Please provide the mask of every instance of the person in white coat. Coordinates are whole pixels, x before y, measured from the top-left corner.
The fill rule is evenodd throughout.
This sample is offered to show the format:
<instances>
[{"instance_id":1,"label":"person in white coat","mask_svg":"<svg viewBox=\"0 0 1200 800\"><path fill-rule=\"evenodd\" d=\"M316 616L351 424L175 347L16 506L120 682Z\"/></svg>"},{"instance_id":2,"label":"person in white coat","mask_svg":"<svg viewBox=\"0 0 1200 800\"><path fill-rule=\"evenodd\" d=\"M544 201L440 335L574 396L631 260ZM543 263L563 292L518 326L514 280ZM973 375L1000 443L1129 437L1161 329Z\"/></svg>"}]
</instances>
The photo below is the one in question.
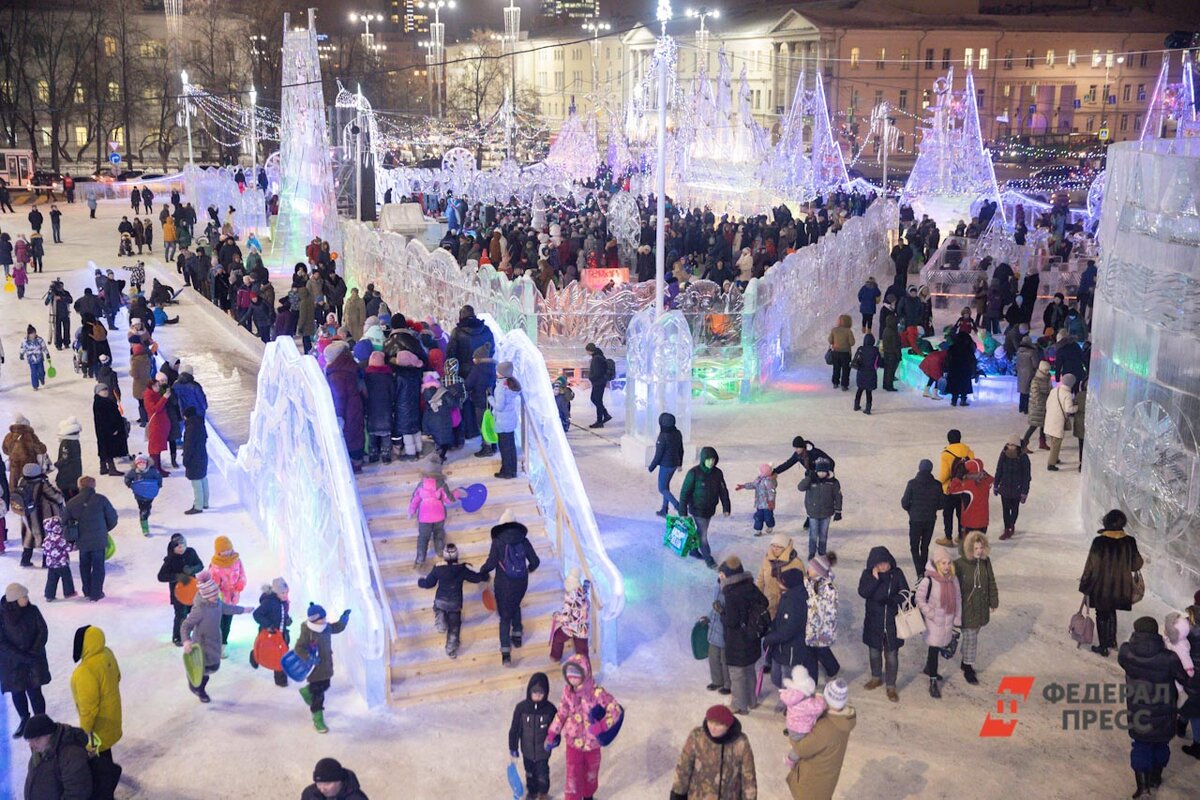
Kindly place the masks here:
<instances>
[{"instance_id":1,"label":"person in white coat","mask_svg":"<svg viewBox=\"0 0 1200 800\"><path fill-rule=\"evenodd\" d=\"M924 576L915 589L916 600L925 621L926 628L924 638L928 648L925 672L930 678L930 695L934 698L941 698L940 679L938 668L940 651L953 643L962 625L962 601L960 585L955 572L953 554L945 546L935 545L930 551L929 560Z\"/></svg>"},{"instance_id":2,"label":"person in white coat","mask_svg":"<svg viewBox=\"0 0 1200 800\"><path fill-rule=\"evenodd\" d=\"M1058 386L1051 391L1046 403L1046 413L1044 427L1045 434L1050 441L1050 450L1047 469L1051 471L1058 471L1059 454L1065 433L1071 429L1072 422L1071 415L1077 411L1073 391L1077 378L1071 374L1065 374Z\"/></svg>"}]
</instances>

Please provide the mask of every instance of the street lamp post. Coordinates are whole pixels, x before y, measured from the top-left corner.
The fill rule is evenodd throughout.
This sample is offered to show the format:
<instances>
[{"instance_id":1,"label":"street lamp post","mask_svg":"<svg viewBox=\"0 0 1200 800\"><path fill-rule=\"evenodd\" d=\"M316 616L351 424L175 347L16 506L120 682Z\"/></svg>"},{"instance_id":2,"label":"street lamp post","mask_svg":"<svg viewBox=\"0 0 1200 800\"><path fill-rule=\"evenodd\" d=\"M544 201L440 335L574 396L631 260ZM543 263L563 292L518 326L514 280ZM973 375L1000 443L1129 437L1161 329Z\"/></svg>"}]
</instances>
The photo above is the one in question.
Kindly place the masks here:
<instances>
[{"instance_id":1,"label":"street lamp post","mask_svg":"<svg viewBox=\"0 0 1200 800\"><path fill-rule=\"evenodd\" d=\"M664 312L665 282L665 246L666 132L669 71L666 25L673 16L669 0L659 0L656 16L661 25L661 34L658 46L658 102L657 117L658 123L656 156L657 166L656 183L655 282L655 320L659 319Z\"/></svg>"},{"instance_id":2,"label":"street lamp post","mask_svg":"<svg viewBox=\"0 0 1200 800\"><path fill-rule=\"evenodd\" d=\"M430 44L432 60L431 67L438 70L438 115L443 117L446 97L444 54L444 23L440 23L440 12L442 8L453 9L457 6L455 0L427 0L417 5L433 10L435 18L434 22L430 24Z\"/></svg>"},{"instance_id":3,"label":"street lamp post","mask_svg":"<svg viewBox=\"0 0 1200 800\"><path fill-rule=\"evenodd\" d=\"M374 36L370 31L370 23L375 22L383 23L384 19L384 15L377 13L367 13L351 12L348 17L352 23L361 22L365 25L362 40L365 49L369 52L376 52L386 49L386 45L376 45L374 41Z\"/></svg>"},{"instance_id":4,"label":"street lamp post","mask_svg":"<svg viewBox=\"0 0 1200 800\"><path fill-rule=\"evenodd\" d=\"M188 96L189 84L188 73L184 69L181 73L181 82L184 108L183 113L185 121L188 151L188 159L189 165L194 164L194 157L191 126L192 106Z\"/></svg>"},{"instance_id":5,"label":"street lamp post","mask_svg":"<svg viewBox=\"0 0 1200 800\"><path fill-rule=\"evenodd\" d=\"M593 91L595 93L598 82L598 69L599 39L601 32L607 32L612 28L609 22L588 21L581 26L584 31L592 33Z\"/></svg>"},{"instance_id":6,"label":"street lamp post","mask_svg":"<svg viewBox=\"0 0 1200 800\"><path fill-rule=\"evenodd\" d=\"M249 108L250 124L250 136L252 168L257 165L257 116L256 112L257 100L257 92L253 84L249 90L250 110Z\"/></svg>"},{"instance_id":7,"label":"street lamp post","mask_svg":"<svg viewBox=\"0 0 1200 800\"><path fill-rule=\"evenodd\" d=\"M508 93L508 113L506 134L508 158L515 158L514 135L516 108L516 81L517 61L516 52L519 41L521 8L513 0L509 0L509 5L503 9L504 25L504 39L503 43L510 57L510 85Z\"/></svg>"},{"instance_id":8,"label":"street lamp post","mask_svg":"<svg viewBox=\"0 0 1200 800\"><path fill-rule=\"evenodd\" d=\"M702 6L698 9L690 8L686 9L685 14L688 18L699 18L699 27L696 38L698 47L705 56L707 62L708 29L706 29L705 22L706 18L711 17L715 19L720 17L720 9L711 9L706 6Z\"/></svg>"}]
</instances>

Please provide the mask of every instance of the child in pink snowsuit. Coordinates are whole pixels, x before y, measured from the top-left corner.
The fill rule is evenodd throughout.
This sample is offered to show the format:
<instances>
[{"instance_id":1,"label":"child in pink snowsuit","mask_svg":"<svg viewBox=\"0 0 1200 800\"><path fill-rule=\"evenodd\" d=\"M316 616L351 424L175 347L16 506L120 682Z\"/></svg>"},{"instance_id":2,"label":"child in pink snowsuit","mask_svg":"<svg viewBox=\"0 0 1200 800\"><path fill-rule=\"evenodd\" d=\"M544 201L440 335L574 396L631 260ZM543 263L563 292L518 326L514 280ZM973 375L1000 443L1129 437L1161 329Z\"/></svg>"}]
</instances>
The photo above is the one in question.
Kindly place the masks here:
<instances>
[{"instance_id":1,"label":"child in pink snowsuit","mask_svg":"<svg viewBox=\"0 0 1200 800\"><path fill-rule=\"evenodd\" d=\"M780 700L787 708L786 714L788 734L792 741L799 741L811 731L816 721L826 711L826 703L823 697L816 694L816 685L808 671L802 664L792 668L791 677L783 679L783 688L780 692ZM794 765L798 757L790 750L786 760L789 765Z\"/></svg>"},{"instance_id":2,"label":"child in pink snowsuit","mask_svg":"<svg viewBox=\"0 0 1200 800\"><path fill-rule=\"evenodd\" d=\"M759 466L759 477L752 481L736 485L735 490L752 489L755 493L755 511L753 519L754 536L762 536L764 524L768 535L772 535L775 524L774 509L776 504L777 480L771 464L765 463Z\"/></svg>"},{"instance_id":3,"label":"child in pink snowsuit","mask_svg":"<svg viewBox=\"0 0 1200 800\"><path fill-rule=\"evenodd\" d=\"M571 656L563 666L565 684L556 716L548 728L545 748L549 753L564 740L567 746L564 800L580 800L593 796L597 792L602 743L598 737L618 725L623 714L622 708L608 692L594 683L589 660L580 653Z\"/></svg>"},{"instance_id":4,"label":"child in pink snowsuit","mask_svg":"<svg viewBox=\"0 0 1200 800\"><path fill-rule=\"evenodd\" d=\"M1187 615L1179 612L1171 612L1165 618L1163 639L1167 647L1177 655L1189 677L1194 676L1195 666L1191 655L1189 637L1191 627Z\"/></svg>"},{"instance_id":5,"label":"child in pink snowsuit","mask_svg":"<svg viewBox=\"0 0 1200 800\"><path fill-rule=\"evenodd\" d=\"M409 519L417 515L418 525L418 535L417 550L414 566L418 568L425 565L430 537L433 539L435 553L442 553L445 543L445 534L446 504L454 502L439 475L426 471L412 496L408 512Z\"/></svg>"}]
</instances>

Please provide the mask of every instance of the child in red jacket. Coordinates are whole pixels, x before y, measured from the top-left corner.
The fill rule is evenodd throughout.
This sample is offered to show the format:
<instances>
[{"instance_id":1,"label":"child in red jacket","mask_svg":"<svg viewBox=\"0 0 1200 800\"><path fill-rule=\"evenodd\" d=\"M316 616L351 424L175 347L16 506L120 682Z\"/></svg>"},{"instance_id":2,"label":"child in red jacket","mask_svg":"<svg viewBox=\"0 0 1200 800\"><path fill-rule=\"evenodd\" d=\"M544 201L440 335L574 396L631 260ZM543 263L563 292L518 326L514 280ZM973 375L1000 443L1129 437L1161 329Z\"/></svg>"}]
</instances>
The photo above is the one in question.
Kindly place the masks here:
<instances>
[{"instance_id":1,"label":"child in red jacket","mask_svg":"<svg viewBox=\"0 0 1200 800\"><path fill-rule=\"evenodd\" d=\"M924 357L919 365L922 372L927 376L928 381L922 396L934 399L940 399L937 386L944 373L948 350L948 346L944 341L941 346ZM932 388L932 394L929 393Z\"/></svg>"},{"instance_id":2,"label":"child in red jacket","mask_svg":"<svg viewBox=\"0 0 1200 800\"><path fill-rule=\"evenodd\" d=\"M964 535L970 531L986 532L989 522L989 496L993 482L993 477L987 473L981 460L973 458L965 462L965 474L961 477L952 477L948 485L948 494L960 496L963 504L961 519L961 527Z\"/></svg>"}]
</instances>

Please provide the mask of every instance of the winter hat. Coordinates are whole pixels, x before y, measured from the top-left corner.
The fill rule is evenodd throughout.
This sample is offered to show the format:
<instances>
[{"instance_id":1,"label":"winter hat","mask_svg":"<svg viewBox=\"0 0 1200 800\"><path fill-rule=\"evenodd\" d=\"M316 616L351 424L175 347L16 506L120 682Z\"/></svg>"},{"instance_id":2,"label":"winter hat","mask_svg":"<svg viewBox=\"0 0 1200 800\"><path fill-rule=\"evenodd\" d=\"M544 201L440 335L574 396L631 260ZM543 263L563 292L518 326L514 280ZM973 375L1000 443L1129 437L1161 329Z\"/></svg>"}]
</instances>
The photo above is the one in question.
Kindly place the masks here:
<instances>
[{"instance_id":1,"label":"winter hat","mask_svg":"<svg viewBox=\"0 0 1200 800\"><path fill-rule=\"evenodd\" d=\"M280 596L287 593L289 591L289 587L285 580L281 577L277 577L270 583L271 590L275 595Z\"/></svg>"},{"instance_id":2,"label":"winter hat","mask_svg":"<svg viewBox=\"0 0 1200 800\"><path fill-rule=\"evenodd\" d=\"M61 535L62 531L62 520L58 517L48 517L43 523L43 530L46 535Z\"/></svg>"},{"instance_id":3,"label":"winter hat","mask_svg":"<svg viewBox=\"0 0 1200 800\"><path fill-rule=\"evenodd\" d=\"M919 473L932 473L933 466L931 460L927 459L922 459L919 463L918 469Z\"/></svg>"},{"instance_id":4,"label":"winter hat","mask_svg":"<svg viewBox=\"0 0 1200 800\"><path fill-rule=\"evenodd\" d=\"M21 598L27 598L29 595L29 591L24 585L17 583L11 583L6 587L5 594L5 600L10 603L15 603Z\"/></svg>"},{"instance_id":5,"label":"winter hat","mask_svg":"<svg viewBox=\"0 0 1200 800\"><path fill-rule=\"evenodd\" d=\"M742 562L738 556L732 555L723 560L719 568L719 572L727 577L744 573L744 568Z\"/></svg>"},{"instance_id":6,"label":"winter hat","mask_svg":"<svg viewBox=\"0 0 1200 800\"><path fill-rule=\"evenodd\" d=\"M770 546L786 549L791 545L791 538L783 532L776 532L773 536L770 542Z\"/></svg>"},{"instance_id":7,"label":"winter hat","mask_svg":"<svg viewBox=\"0 0 1200 800\"><path fill-rule=\"evenodd\" d=\"M59 423L58 430L59 435L63 437L78 436L81 430L81 425L77 417L71 416Z\"/></svg>"},{"instance_id":8,"label":"winter hat","mask_svg":"<svg viewBox=\"0 0 1200 800\"><path fill-rule=\"evenodd\" d=\"M840 678L836 678L826 683L823 692L824 698L828 707L836 711L843 709L848 703L849 688L846 682Z\"/></svg>"},{"instance_id":9,"label":"winter hat","mask_svg":"<svg viewBox=\"0 0 1200 800\"><path fill-rule=\"evenodd\" d=\"M490 357L491 353L491 349L489 345L485 344L478 347L472 352L472 360L484 360Z\"/></svg>"},{"instance_id":10,"label":"winter hat","mask_svg":"<svg viewBox=\"0 0 1200 800\"><path fill-rule=\"evenodd\" d=\"M728 727L732 726L735 720L731 710L728 706L722 705L714 705L707 710L705 716L705 721Z\"/></svg>"},{"instance_id":11,"label":"winter hat","mask_svg":"<svg viewBox=\"0 0 1200 800\"><path fill-rule=\"evenodd\" d=\"M503 525L509 523L516 522L515 514L511 508L506 508L496 525Z\"/></svg>"},{"instance_id":12,"label":"winter hat","mask_svg":"<svg viewBox=\"0 0 1200 800\"><path fill-rule=\"evenodd\" d=\"M1134 632L1158 634L1159 630L1157 621L1153 618L1148 616L1144 616L1135 620L1133 627Z\"/></svg>"},{"instance_id":13,"label":"winter hat","mask_svg":"<svg viewBox=\"0 0 1200 800\"><path fill-rule=\"evenodd\" d=\"M929 562L931 565L941 561L945 561L954 562L954 556L949 549L941 545L935 545L929 549Z\"/></svg>"},{"instance_id":14,"label":"winter hat","mask_svg":"<svg viewBox=\"0 0 1200 800\"><path fill-rule=\"evenodd\" d=\"M1077 380L1076 376L1072 374L1068 374L1063 376L1060 383L1068 388L1072 388L1076 385Z\"/></svg>"},{"instance_id":15,"label":"winter hat","mask_svg":"<svg viewBox=\"0 0 1200 800\"><path fill-rule=\"evenodd\" d=\"M783 688L799 691L808 696L812 696L816 691L816 686L815 682L805 667L801 665L792 666L791 677L783 679Z\"/></svg>"},{"instance_id":16,"label":"winter hat","mask_svg":"<svg viewBox=\"0 0 1200 800\"><path fill-rule=\"evenodd\" d=\"M1022 438L1018 435L1011 435L1007 441L1007 445L1015 446L1020 447L1022 443Z\"/></svg>"},{"instance_id":17,"label":"winter hat","mask_svg":"<svg viewBox=\"0 0 1200 800\"><path fill-rule=\"evenodd\" d=\"M783 571L780 575L779 580L786 589L792 589L804 584L805 573L802 569L792 568Z\"/></svg>"},{"instance_id":18,"label":"winter hat","mask_svg":"<svg viewBox=\"0 0 1200 800\"><path fill-rule=\"evenodd\" d=\"M168 377L165 373L160 371L161 372L156 373L155 378L156 381L164 384L168 382Z\"/></svg>"},{"instance_id":19,"label":"winter hat","mask_svg":"<svg viewBox=\"0 0 1200 800\"><path fill-rule=\"evenodd\" d=\"M187 545L187 541L183 534L176 532L171 535L168 546L168 553L177 546L181 544L185 546Z\"/></svg>"},{"instance_id":20,"label":"winter hat","mask_svg":"<svg viewBox=\"0 0 1200 800\"><path fill-rule=\"evenodd\" d=\"M201 571L196 577L197 585L197 592L202 598L208 602L215 602L219 594L219 588L212 578L210 571L206 569Z\"/></svg>"},{"instance_id":21,"label":"winter hat","mask_svg":"<svg viewBox=\"0 0 1200 800\"><path fill-rule=\"evenodd\" d=\"M806 446L806 440L801 436L795 436L792 441L792 448L802 448Z\"/></svg>"},{"instance_id":22,"label":"winter hat","mask_svg":"<svg viewBox=\"0 0 1200 800\"><path fill-rule=\"evenodd\" d=\"M499 362L496 368L497 376L503 378L508 378L513 376L513 365L510 361Z\"/></svg>"},{"instance_id":23,"label":"winter hat","mask_svg":"<svg viewBox=\"0 0 1200 800\"><path fill-rule=\"evenodd\" d=\"M42 475L42 468L39 463L33 463L25 464L22 469L22 476L26 478L33 478Z\"/></svg>"},{"instance_id":24,"label":"winter hat","mask_svg":"<svg viewBox=\"0 0 1200 800\"><path fill-rule=\"evenodd\" d=\"M444 548L443 553L443 558L450 563L455 563L458 559L458 549L456 545L452 543L447 543Z\"/></svg>"},{"instance_id":25,"label":"winter hat","mask_svg":"<svg viewBox=\"0 0 1200 800\"><path fill-rule=\"evenodd\" d=\"M345 341L339 340L334 340L327 345L324 351L325 360L327 365L331 364L339 358L343 353L347 352L349 348Z\"/></svg>"},{"instance_id":26,"label":"winter hat","mask_svg":"<svg viewBox=\"0 0 1200 800\"><path fill-rule=\"evenodd\" d=\"M832 568L836 561L836 555L832 551L826 554L817 555L808 562L809 568L823 578L828 578L831 573Z\"/></svg>"},{"instance_id":27,"label":"winter hat","mask_svg":"<svg viewBox=\"0 0 1200 800\"><path fill-rule=\"evenodd\" d=\"M581 586L581 580L580 571L578 567L572 567L564 580L564 587L567 592L574 592Z\"/></svg>"},{"instance_id":28,"label":"winter hat","mask_svg":"<svg viewBox=\"0 0 1200 800\"><path fill-rule=\"evenodd\" d=\"M13 418L13 425L21 425L26 426L31 425L29 421L24 415L20 413L16 413Z\"/></svg>"},{"instance_id":29,"label":"winter hat","mask_svg":"<svg viewBox=\"0 0 1200 800\"><path fill-rule=\"evenodd\" d=\"M383 351L375 351L371 350L367 359L369 367L385 367L385 357ZM366 349L370 350L369 342Z\"/></svg>"},{"instance_id":30,"label":"winter hat","mask_svg":"<svg viewBox=\"0 0 1200 800\"><path fill-rule=\"evenodd\" d=\"M833 465L829 458L817 458L815 465L815 471L819 473L822 472L831 472L833 468Z\"/></svg>"},{"instance_id":31,"label":"winter hat","mask_svg":"<svg viewBox=\"0 0 1200 800\"><path fill-rule=\"evenodd\" d=\"M188 364L184 364L179 367L178 373L182 374L193 375L193 369L192 365Z\"/></svg>"},{"instance_id":32,"label":"winter hat","mask_svg":"<svg viewBox=\"0 0 1200 800\"><path fill-rule=\"evenodd\" d=\"M372 352L376 352L371 341L366 338L357 341L352 349L352 354L355 360L360 363L368 360ZM382 355L382 350L379 351Z\"/></svg>"},{"instance_id":33,"label":"winter hat","mask_svg":"<svg viewBox=\"0 0 1200 800\"><path fill-rule=\"evenodd\" d=\"M1039 373L1048 374L1050 370L1050 364L1047 360L1043 360L1039 362L1037 370Z\"/></svg>"},{"instance_id":34,"label":"winter hat","mask_svg":"<svg viewBox=\"0 0 1200 800\"><path fill-rule=\"evenodd\" d=\"M760 476L767 477L771 475L773 471L772 465L768 463L764 463L759 465L759 472Z\"/></svg>"},{"instance_id":35,"label":"winter hat","mask_svg":"<svg viewBox=\"0 0 1200 800\"><path fill-rule=\"evenodd\" d=\"M326 317L326 325L337 325L337 318L335 313L329 312Z\"/></svg>"},{"instance_id":36,"label":"winter hat","mask_svg":"<svg viewBox=\"0 0 1200 800\"><path fill-rule=\"evenodd\" d=\"M395 359L396 364L401 367L421 368L422 364L419 358L413 352L406 350L401 350L396 354Z\"/></svg>"},{"instance_id":37,"label":"winter hat","mask_svg":"<svg viewBox=\"0 0 1200 800\"><path fill-rule=\"evenodd\" d=\"M326 617L326 610L321 606L314 603L310 603L307 610L307 619L313 623Z\"/></svg>"},{"instance_id":38,"label":"winter hat","mask_svg":"<svg viewBox=\"0 0 1200 800\"><path fill-rule=\"evenodd\" d=\"M317 762L314 768L313 777L313 782L337 782L346 780L346 771L339 761L333 758L323 758Z\"/></svg>"},{"instance_id":39,"label":"winter hat","mask_svg":"<svg viewBox=\"0 0 1200 800\"><path fill-rule=\"evenodd\" d=\"M27 740L31 740L39 737L53 734L58 726L48 715L44 714L36 714L28 718L25 724L23 734L23 738Z\"/></svg>"},{"instance_id":40,"label":"winter hat","mask_svg":"<svg viewBox=\"0 0 1200 800\"><path fill-rule=\"evenodd\" d=\"M582 679L586 678L586 670L582 664L574 660L569 660L563 668L564 680L573 675Z\"/></svg>"},{"instance_id":41,"label":"winter hat","mask_svg":"<svg viewBox=\"0 0 1200 800\"><path fill-rule=\"evenodd\" d=\"M442 384L437 372L433 371L428 371L423 374L422 383L422 388L431 387L429 386L438 387Z\"/></svg>"},{"instance_id":42,"label":"winter hat","mask_svg":"<svg viewBox=\"0 0 1200 800\"><path fill-rule=\"evenodd\" d=\"M141 464L146 465L150 465L150 460L148 456L144 453L140 453L136 456L134 461L135 465Z\"/></svg>"}]
</instances>

